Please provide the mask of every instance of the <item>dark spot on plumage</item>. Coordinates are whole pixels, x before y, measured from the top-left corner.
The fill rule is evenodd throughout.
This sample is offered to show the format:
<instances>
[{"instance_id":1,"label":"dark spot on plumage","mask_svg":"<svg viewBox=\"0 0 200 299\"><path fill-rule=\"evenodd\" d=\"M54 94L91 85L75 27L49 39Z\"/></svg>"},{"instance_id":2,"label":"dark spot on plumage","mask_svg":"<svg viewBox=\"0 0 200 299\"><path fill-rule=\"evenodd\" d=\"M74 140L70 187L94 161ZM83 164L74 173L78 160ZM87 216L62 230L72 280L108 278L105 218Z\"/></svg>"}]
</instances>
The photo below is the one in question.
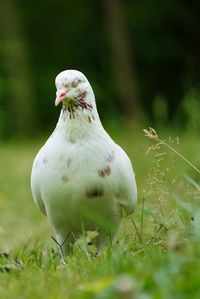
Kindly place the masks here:
<instances>
[{"instance_id":1,"label":"dark spot on plumage","mask_svg":"<svg viewBox=\"0 0 200 299\"><path fill-rule=\"evenodd\" d=\"M84 100L84 98L80 98L79 100L78 98L77 105L78 106L83 110L85 109L91 111L92 111L93 107L92 104L91 104Z\"/></svg>"},{"instance_id":2,"label":"dark spot on plumage","mask_svg":"<svg viewBox=\"0 0 200 299\"><path fill-rule=\"evenodd\" d=\"M83 91L80 96L82 99L86 97L87 93L87 91Z\"/></svg>"},{"instance_id":3,"label":"dark spot on plumage","mask_svg":"<svg viewBox=\"0 0 200 299\"><path fill-rule=\"evenodd\" d=\"M97 187L95 188L90 190L86 192L86 196L89 198L93 198L102 197L104 195L104 191L103 188Z\"/></svg>"},{"instance_id":4,"label":"dark spot on plumage","mask_svg":"<svg viewBox=\"0 0 200 299\"><path fill-rule=\"evenodd\" d=\"M66 113L67 110L66 107L63 107L62 112L62 116L61 116L63 120L64 121L65 121L67 116Z\"/></svg>"},{"instance_id":5,"label":"dark spot on plumage","mask_svg":"<svg viewBox=\"0 0 200 299\"><path fill-rule=\"evenodd\" d=\"M62 176L62 181L63 183L67 183L69 180L67 176Z\"/></svg>"},{"instance_id":6,"label":"dark spot on plumage","mask_svg":"<svg viewBox=\"0 0 200 299\"><path fill-rule=\"evenodd\" d=\"M75 111L79 108L83 110L85 109L91 111L92 111L93 107L91 103L90 103L85 100L87 93L87 91L85 91L81 93L81 90L79 89L77 90L80 92L78 96L66 106L64 106L63 110L62 117L65 121L64 114L64 109L68 111L70 120L71 119L75 119ZM91 115L91 119L94 119L93 115L92 117Z\"/></svg>"},{"instance_id":7,"label":"dark spot on plumage","mask_svg":"<svg viewBox=\"0 0 200 299\"><path fill-rule=\"evenodd\" d=\"M106 158L107 163L108 162L112 162L114 160L115 156L115 154L113 150L110 154L109 152Z\"/></svg>"},{"instance_id":8,"label":"dark spot on plumage","mask_svg":"<svg viewBox=\"0 0 200 299\"><path fill-rule=\"evenodd\" d=\"M70 104L67 108L67 109L69 113L69 118L71 119L75 119L75 111L77 107L76 108L76 104Z\"/></svg>"},{"instance_id":9,"label":"dark spot on plumage","mask_svg":"<svg viewBox=\"0 0 200 299\"><path fill-rule=\"evenodd\" d=\"M104 168L99 170L98 173L99 176L102 177L109 176L111 173L111 168L108 166Z\"/></svg>"},{"instance_id":10,"label":"dark spot on plumage","mask_svg":"<svg viewBox=\"0 0 200 299\"><path fill-rule=\"evenodd\" d=\"M77 78L75 78L72 83L72 87L74 87L74 88L78 86L78 84L82 82L81 79Z\"/></svg>"},{"instance_id":11,"label":"dark spot on plumage","mask_svg":"<svg viewBox=\"0 0 200 299\"><path fill-rule=\"evenodd\" d=\"M45 158L44 157L42 161L44 165L45 164L47 163L47 159Z\"/></svg>"},{"instance_id":12,"label":"dark spot on plumage","mask_svg":"<svg viewBox=\"0 0 200 299\"><path fill-rule=\"evenodd\" d=\"M76 142L76 140L72 138L69 138L68 141L73 144L77 143Z\"/></svg>"},{"instance_id":13,"label":"dark spot on plumage","mask_svg":"<svg viewBox=\"0 0 200 299\"><path fill-rule=\"evenodd\" d=\"M95 120L95 119L93 115L91 114L87 116L89 124L90 123L93 123L91 122Z\"/></svg>"},{"instance_id":14,"label":"dark spot on plumage","mask_svg":"<svg viewBox=\"0 0 200 299\"><path fill-rule=\"evenodd\" d=\"M72 159L70 158L68 158L67 163L67 167L69 167L71 165Z\"/></svg>"}]
</instances>

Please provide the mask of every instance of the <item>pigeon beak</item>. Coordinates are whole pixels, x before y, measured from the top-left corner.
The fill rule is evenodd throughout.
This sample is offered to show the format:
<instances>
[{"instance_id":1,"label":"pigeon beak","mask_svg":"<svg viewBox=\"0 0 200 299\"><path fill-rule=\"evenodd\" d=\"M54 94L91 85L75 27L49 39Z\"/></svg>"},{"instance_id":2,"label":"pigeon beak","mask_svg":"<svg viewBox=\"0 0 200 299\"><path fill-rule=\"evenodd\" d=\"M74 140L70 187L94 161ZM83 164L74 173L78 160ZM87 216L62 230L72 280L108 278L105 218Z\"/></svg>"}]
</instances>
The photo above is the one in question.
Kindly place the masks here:
<instances>
[{"instance_id":1,"label":"pigeon beak","mask_svg":"<svg viewBox=\"0 0 200 299\"><path fill-rule=\"evenodd\" d=\"M67 91L59 93L58 94L55 101L55 106L56 106L61 102L63 101L66 96L66 95L70 90L69 88Z\"/></svg>"}]
</instances>

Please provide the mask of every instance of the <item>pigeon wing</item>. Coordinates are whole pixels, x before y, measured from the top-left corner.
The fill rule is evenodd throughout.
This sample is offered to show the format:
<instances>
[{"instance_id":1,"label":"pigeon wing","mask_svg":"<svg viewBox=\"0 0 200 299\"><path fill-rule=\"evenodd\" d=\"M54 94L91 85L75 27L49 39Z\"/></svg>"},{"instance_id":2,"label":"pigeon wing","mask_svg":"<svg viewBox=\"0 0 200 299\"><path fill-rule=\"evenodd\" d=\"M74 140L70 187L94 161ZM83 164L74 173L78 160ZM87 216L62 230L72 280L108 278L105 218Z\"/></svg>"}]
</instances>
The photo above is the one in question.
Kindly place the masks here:
<instances>
[{"instance_id":1,"label":"pigeon wing","mask_svg":"<svg viewBox=\"0 0 200 299\"><path fill-rule=\"evenodd\" d=\"M46 215L46 212L45 208L44 203L40 195L39 194L35 194L32 190L34 201L39 210L45 215Z\"/></svg>"},{"instance_id":2,"label":"pigeon wing","mask_svg":"<svg viewBox=\"0 0 200 299\"><path fill-rule=\"evenodd\" d=\"M118 184L117 201L122 205L125 210L127 214L129 214L133 212L137 201L137 188L135 179L135 175L133 171L132 165L130 160L126 153L118 146L118 152L117 159L116 164L117 162Z\"/></svg>"},{"instance_id":3,"label":"pigeon wing","mask_svg":"<svg viewBox=\"0 0 200 299\"><path fill-rule=\"evenodd\" d=\"M35 162L34 160L31 176L31 188L34 201L39 210L45 215L46 215L46 213L45 206L40 193L38 189L39 189L38 186L38 180L36 175L35 174Z\"/></svg>"}]
</instances>

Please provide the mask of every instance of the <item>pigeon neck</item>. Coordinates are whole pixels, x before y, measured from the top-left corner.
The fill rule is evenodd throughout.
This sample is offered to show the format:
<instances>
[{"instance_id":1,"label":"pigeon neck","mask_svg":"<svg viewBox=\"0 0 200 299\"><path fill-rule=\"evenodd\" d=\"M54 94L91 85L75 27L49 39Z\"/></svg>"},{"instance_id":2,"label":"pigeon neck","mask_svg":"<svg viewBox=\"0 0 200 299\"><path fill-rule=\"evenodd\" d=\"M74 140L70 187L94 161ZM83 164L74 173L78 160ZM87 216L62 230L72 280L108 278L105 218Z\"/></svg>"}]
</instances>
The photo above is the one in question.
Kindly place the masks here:
<instances>
[{"instance_id":1,"label":"pigeon neck","mask_svg":"<svg viewBox=\"0 0 200 299\"><path fill-rule=\"evenodd\" d=\"M73 143L74 143L78 140L83 139L87 137L92 134L98 128L102 128L102 127L97 110L96 106L95 101L92 101L93 104L89 104L92 102L86 100L79 105L75 107L67 107L63 106L60 115L57 127L62 137Z\"/></svg>"}]
</instances>

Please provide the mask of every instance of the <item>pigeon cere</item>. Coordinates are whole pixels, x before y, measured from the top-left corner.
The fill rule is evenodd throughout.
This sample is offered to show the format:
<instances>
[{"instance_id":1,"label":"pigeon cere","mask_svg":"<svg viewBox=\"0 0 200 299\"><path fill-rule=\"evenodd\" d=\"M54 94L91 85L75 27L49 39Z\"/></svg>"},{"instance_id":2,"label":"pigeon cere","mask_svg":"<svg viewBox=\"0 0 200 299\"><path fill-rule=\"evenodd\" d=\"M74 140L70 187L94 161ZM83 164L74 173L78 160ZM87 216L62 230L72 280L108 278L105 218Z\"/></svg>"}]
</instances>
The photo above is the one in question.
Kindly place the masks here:
<instances>
[{"instance_id":1,"label":"pigeon cere","mask_svg":"<svg viewBox=\"0 0 200 299\"><path fill-rule=\"evenodd\" d=\"M94 93L90 84L84 74L75 70L67 70L60 73L56 78L55 82L57 90L55 104L56 106L62 103L62 108L58 122L54 131L38 153L33 163L31 178L31 188L34 200L37 206L43 214L47 216L56 236L56 241L60 248L62 256L66 257L70 252L75 239L80 237L84 231L98 231L97 250L100 250L102 245L106 245L110 238L113 239L118 229L123 213L129 214L133 212L137 201L137 189L133 169L129 158L119 145L116 144L104 129L102 125L97 111Z\"/></svg>"}]
</instances>

